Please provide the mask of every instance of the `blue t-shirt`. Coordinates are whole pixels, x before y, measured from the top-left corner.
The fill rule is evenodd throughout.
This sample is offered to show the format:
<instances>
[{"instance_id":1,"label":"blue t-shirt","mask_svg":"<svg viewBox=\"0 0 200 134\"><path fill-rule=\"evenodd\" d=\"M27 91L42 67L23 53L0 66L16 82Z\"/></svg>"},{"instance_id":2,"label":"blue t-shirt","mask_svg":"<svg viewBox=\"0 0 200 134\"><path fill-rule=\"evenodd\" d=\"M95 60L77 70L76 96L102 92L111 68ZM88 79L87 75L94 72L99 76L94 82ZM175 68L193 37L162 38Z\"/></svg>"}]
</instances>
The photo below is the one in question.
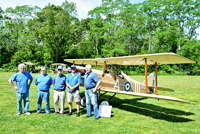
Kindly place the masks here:
<instances>
[{"instance_id":1,"label":"blue t-shirt","mask_svg":"<svg viewBox=\"0 0 200 134\"><path fill-rule=\"evenodd\" d=\"M20 89L15 91L21 93L25 93L29 92L28 85L28 79L32 80L33 79L29 72L25 72L23 73L19 72L15 74L10 78L12 81L16 81L16 86L19 87L19 88Z\"/></svg>"},{"instance_id":2,"label":"blue t-shirt","mask_svg":"<svg viewBox=\"0 0 200 134\"><path fill-rule=\"evenodd\" d=\"M94 87L96 86L96 82L100 80L97 75L93 72L91 71L88 75L87 72L85 73L84 78L84 84L85 88L89 88Z\"/></svg>"},{"instance_id":3,"label":"blue t-shirt","mask_svg":"<svg viewBox=\"0 0 200 134\"><path fill-rule=\"evenodd\" d=\"M67 75L67 78L66 83L67 83L72 87L76 86L79 82L81 85L82 82L80 74L76 73L73 77L72 73L71 73ZM75 92L77 90L79 90L79 86L72 91ZM70 92L70 89L68 86L68 92L71 93L73 92Z\"/></svg>"},{"instance_id":4,"label":"blue t-shirt","mask_svg":"<svg viewBox=\"0 0 200 134\"><path fill-rule=\"evenodd\" d=\"M62 74L60 77L58 74L54 76L53 81L54 89L59 90L65 90L66 86L65 80L66 82L66 76Z\"/></svg>"},{"instance_id":5,"label":"blue t-shirt","mask_svg":"<svg viewBox=\"0 0 200 134\"><path fill-rule=\"evenodd\" d=\"M35 82L34 82L37 86L39 91L40 89L40 91L49 90L50 89L50 85L54 82L53 81L51 76L47 74L44 76L43 77L40 73L40 75L37 75L35 79Z\"/></svg>"}]
</instances>

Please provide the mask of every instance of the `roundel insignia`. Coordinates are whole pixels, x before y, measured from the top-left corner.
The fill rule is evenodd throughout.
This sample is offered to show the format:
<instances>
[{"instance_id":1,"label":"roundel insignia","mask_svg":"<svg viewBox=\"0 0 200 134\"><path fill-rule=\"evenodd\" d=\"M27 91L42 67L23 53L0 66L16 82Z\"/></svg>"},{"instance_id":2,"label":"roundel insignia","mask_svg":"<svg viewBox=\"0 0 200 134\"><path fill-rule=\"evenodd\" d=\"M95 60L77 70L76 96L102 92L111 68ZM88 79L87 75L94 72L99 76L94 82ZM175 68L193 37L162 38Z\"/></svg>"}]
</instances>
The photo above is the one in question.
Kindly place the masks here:
<instances>
[{"instance_id":1,"label":"roundel insignia","mask_svg":"<svg viewBox=\"0 0 200 134\"><path fill-rule=\"evenodd\" d=\"M130 82L126 82L124 86L124 90L128 92L129 90L130 92L131 86Z\"/></svg>"}]
</instances>

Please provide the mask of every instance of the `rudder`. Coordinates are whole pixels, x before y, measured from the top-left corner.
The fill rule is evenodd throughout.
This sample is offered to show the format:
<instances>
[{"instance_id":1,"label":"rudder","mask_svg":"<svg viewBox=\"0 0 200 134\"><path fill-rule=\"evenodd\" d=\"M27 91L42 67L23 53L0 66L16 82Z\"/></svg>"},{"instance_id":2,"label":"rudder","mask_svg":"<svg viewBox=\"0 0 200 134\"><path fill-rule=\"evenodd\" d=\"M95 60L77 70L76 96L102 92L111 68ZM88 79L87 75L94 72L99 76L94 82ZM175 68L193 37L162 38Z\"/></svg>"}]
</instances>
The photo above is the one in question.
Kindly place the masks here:
<instances>
[{"instance_id":1,"label":"rudder","mask_svg":"<svg viewBox=\"0 0 200 134\"><path fill-rule=\"evenodd\" d=\"M155 73L152 73L147 77L148 85L149 86L155 86ZM153 87L153 93L155 93L155 88ZM145 79L143 83L144 85L145 83Z\"/></svg>"}]
</instances>

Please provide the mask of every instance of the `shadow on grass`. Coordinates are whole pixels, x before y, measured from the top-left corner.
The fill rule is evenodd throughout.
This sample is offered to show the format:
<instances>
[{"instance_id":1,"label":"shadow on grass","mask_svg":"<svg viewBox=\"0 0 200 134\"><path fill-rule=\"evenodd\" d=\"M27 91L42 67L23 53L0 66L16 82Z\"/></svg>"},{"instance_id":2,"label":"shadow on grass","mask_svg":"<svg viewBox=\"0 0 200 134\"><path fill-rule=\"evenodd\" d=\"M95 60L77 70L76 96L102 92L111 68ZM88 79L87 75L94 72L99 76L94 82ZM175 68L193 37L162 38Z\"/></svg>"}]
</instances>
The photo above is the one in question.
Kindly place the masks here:
<instances>
[{"instance_id":1,"label":"shadow on grass","mask_svg":"<svg viewBox=\"0 0 200 134\"><path fill-rule=\"evenodd\" d=\"M148 98L141 98L125 99L121 99L117 97L114 97L110 102L110 104L114 107L135 113L136 113L157 119L164 120L170 122L184 122L195 121L184 117L179 117L181 116L185 116L194 115L194 113L182 111L183 110L179 110L163 107L152 104L150 104L139 102L137 101L143 100ZM111 96L105 95L103 95L107 98L109 98Z\"/></svg>"},{"instance_id":2,"label":"shadow on grass","mask_svg":"<svg viewBox=\"0 0 200 134\"><path fill-rule=\"evenodd\" d=\"M80 107L79 109L79 113L82 114L86 114L86 108ZM64 114L68 114L69 112L69 108L67 107L68 108L64 108ZM55 113L55 109L54 108L50 108L50 113ZM77 112L76 108L72 108L72 113L77 113ZM37 110L30 110L29 112L33 113L37 113ZM44 108L42 108L41 111L41 113L46 113ZM75 105L74 107L76 107Z\"/></svg>"},{"instance_id":3,"label":"shadow on grass","mask_svg":"<svg viewBox=\"0 0 200 134\"><path fill-rule=\"evenodd\" d=\"M112 105L112 106L123 110L128 111L135 113L136 113L157 119L164 120L170 122L187 122L194 121L194 120L183 117L179 117L181 116L185 116L194 115L194 113L182 111L183 110L178 110L164 107L155 105L153 104L149 104L141 102L138 101L146 99L148 98L139 98L125 99L121 99L117 97L115 97L110 101L110 105ZM86 108L81 106L80 107L80 115L86 114ZM69 111L68 105L65 105L64 114L67 114ZM74 104L72 110L72 111L74 115L77 111L76 112L76 107ZM53 113L55 113L55 109L54 108L50 108L50 112ZM108 95L104 95L103 99L104 98L109 98L112 96ZM31 113L37 113L37 110L32 110ZM41 113L45 113L44 107L41 111ZM112 112L112 117L114 116Z\"/></svg>"},{"instance_id":4,"label":"shadow on grass","mask_svg":"<svg viewBox=\"0 0 200 134\"><path fill-rule=\"evenodd\" d=\"M50 113L54 113L55 112L54 108L50 108ZM37 113L37 110L29 110L29 112L33 113ZM40 110L42 111L39 113L46 113L44 108Z\"/></svg>"}]
</instances>

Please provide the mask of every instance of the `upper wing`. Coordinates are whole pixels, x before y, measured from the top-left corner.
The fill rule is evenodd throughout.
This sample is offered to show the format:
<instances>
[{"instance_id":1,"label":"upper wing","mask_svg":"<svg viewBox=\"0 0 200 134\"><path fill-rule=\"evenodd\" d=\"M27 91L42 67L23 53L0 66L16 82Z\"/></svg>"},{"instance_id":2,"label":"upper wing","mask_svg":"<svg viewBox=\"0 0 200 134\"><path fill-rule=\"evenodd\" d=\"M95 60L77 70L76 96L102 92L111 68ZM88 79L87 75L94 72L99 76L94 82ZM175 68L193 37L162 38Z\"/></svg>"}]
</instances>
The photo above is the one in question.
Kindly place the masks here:
<instances>
[{"instance_id":1,"label":"upper wing","mask_svg":"<svg viewBox=\"0 0 200 134\"><path fill-rule=\"evenodd\" d=\"M150 65L154 65L156 61L158 65L159 64L175 64L192 63L197 63L194 61L189 59L178 55L173 53L160 53L156 54L149 54L143 55L127 56L117 57L105 58L87 59L65 59L64 61L72 63L75 62L75 64L88 64L95 65L97 61L98 66L99 65L104 65L104 62L106 62L106 64L110 64L127 65L144 65L145 63L144 59L146 58L147 60L147 64Z\"/></svg>"},{"instance_id":2,"label":"upper wing","mask_svg":"<svg viewBox=\"0 0 200 134\"><path fill-rule=\"evenodd\" d=\"M66 64L60 63L54 63L50 65L55 65L66 66Z\"/></svg>"},{"instance_id":3,"label":"upper wing","mask_svg":"<svg viewBox=\"0 0 200 134\"><path fill-rule=\"evenodd\" d=\"M168 96L155 95L151 94L137 93L132 92L120 91L115 90L103 89L105 90L101 90L103 91L115 93L126 94L135 96L144 97L152 98L161 99L167 100L176 101L180 102L194 104L192 103L187 101L172 97Z\"/></svg>"}]
</instances>

